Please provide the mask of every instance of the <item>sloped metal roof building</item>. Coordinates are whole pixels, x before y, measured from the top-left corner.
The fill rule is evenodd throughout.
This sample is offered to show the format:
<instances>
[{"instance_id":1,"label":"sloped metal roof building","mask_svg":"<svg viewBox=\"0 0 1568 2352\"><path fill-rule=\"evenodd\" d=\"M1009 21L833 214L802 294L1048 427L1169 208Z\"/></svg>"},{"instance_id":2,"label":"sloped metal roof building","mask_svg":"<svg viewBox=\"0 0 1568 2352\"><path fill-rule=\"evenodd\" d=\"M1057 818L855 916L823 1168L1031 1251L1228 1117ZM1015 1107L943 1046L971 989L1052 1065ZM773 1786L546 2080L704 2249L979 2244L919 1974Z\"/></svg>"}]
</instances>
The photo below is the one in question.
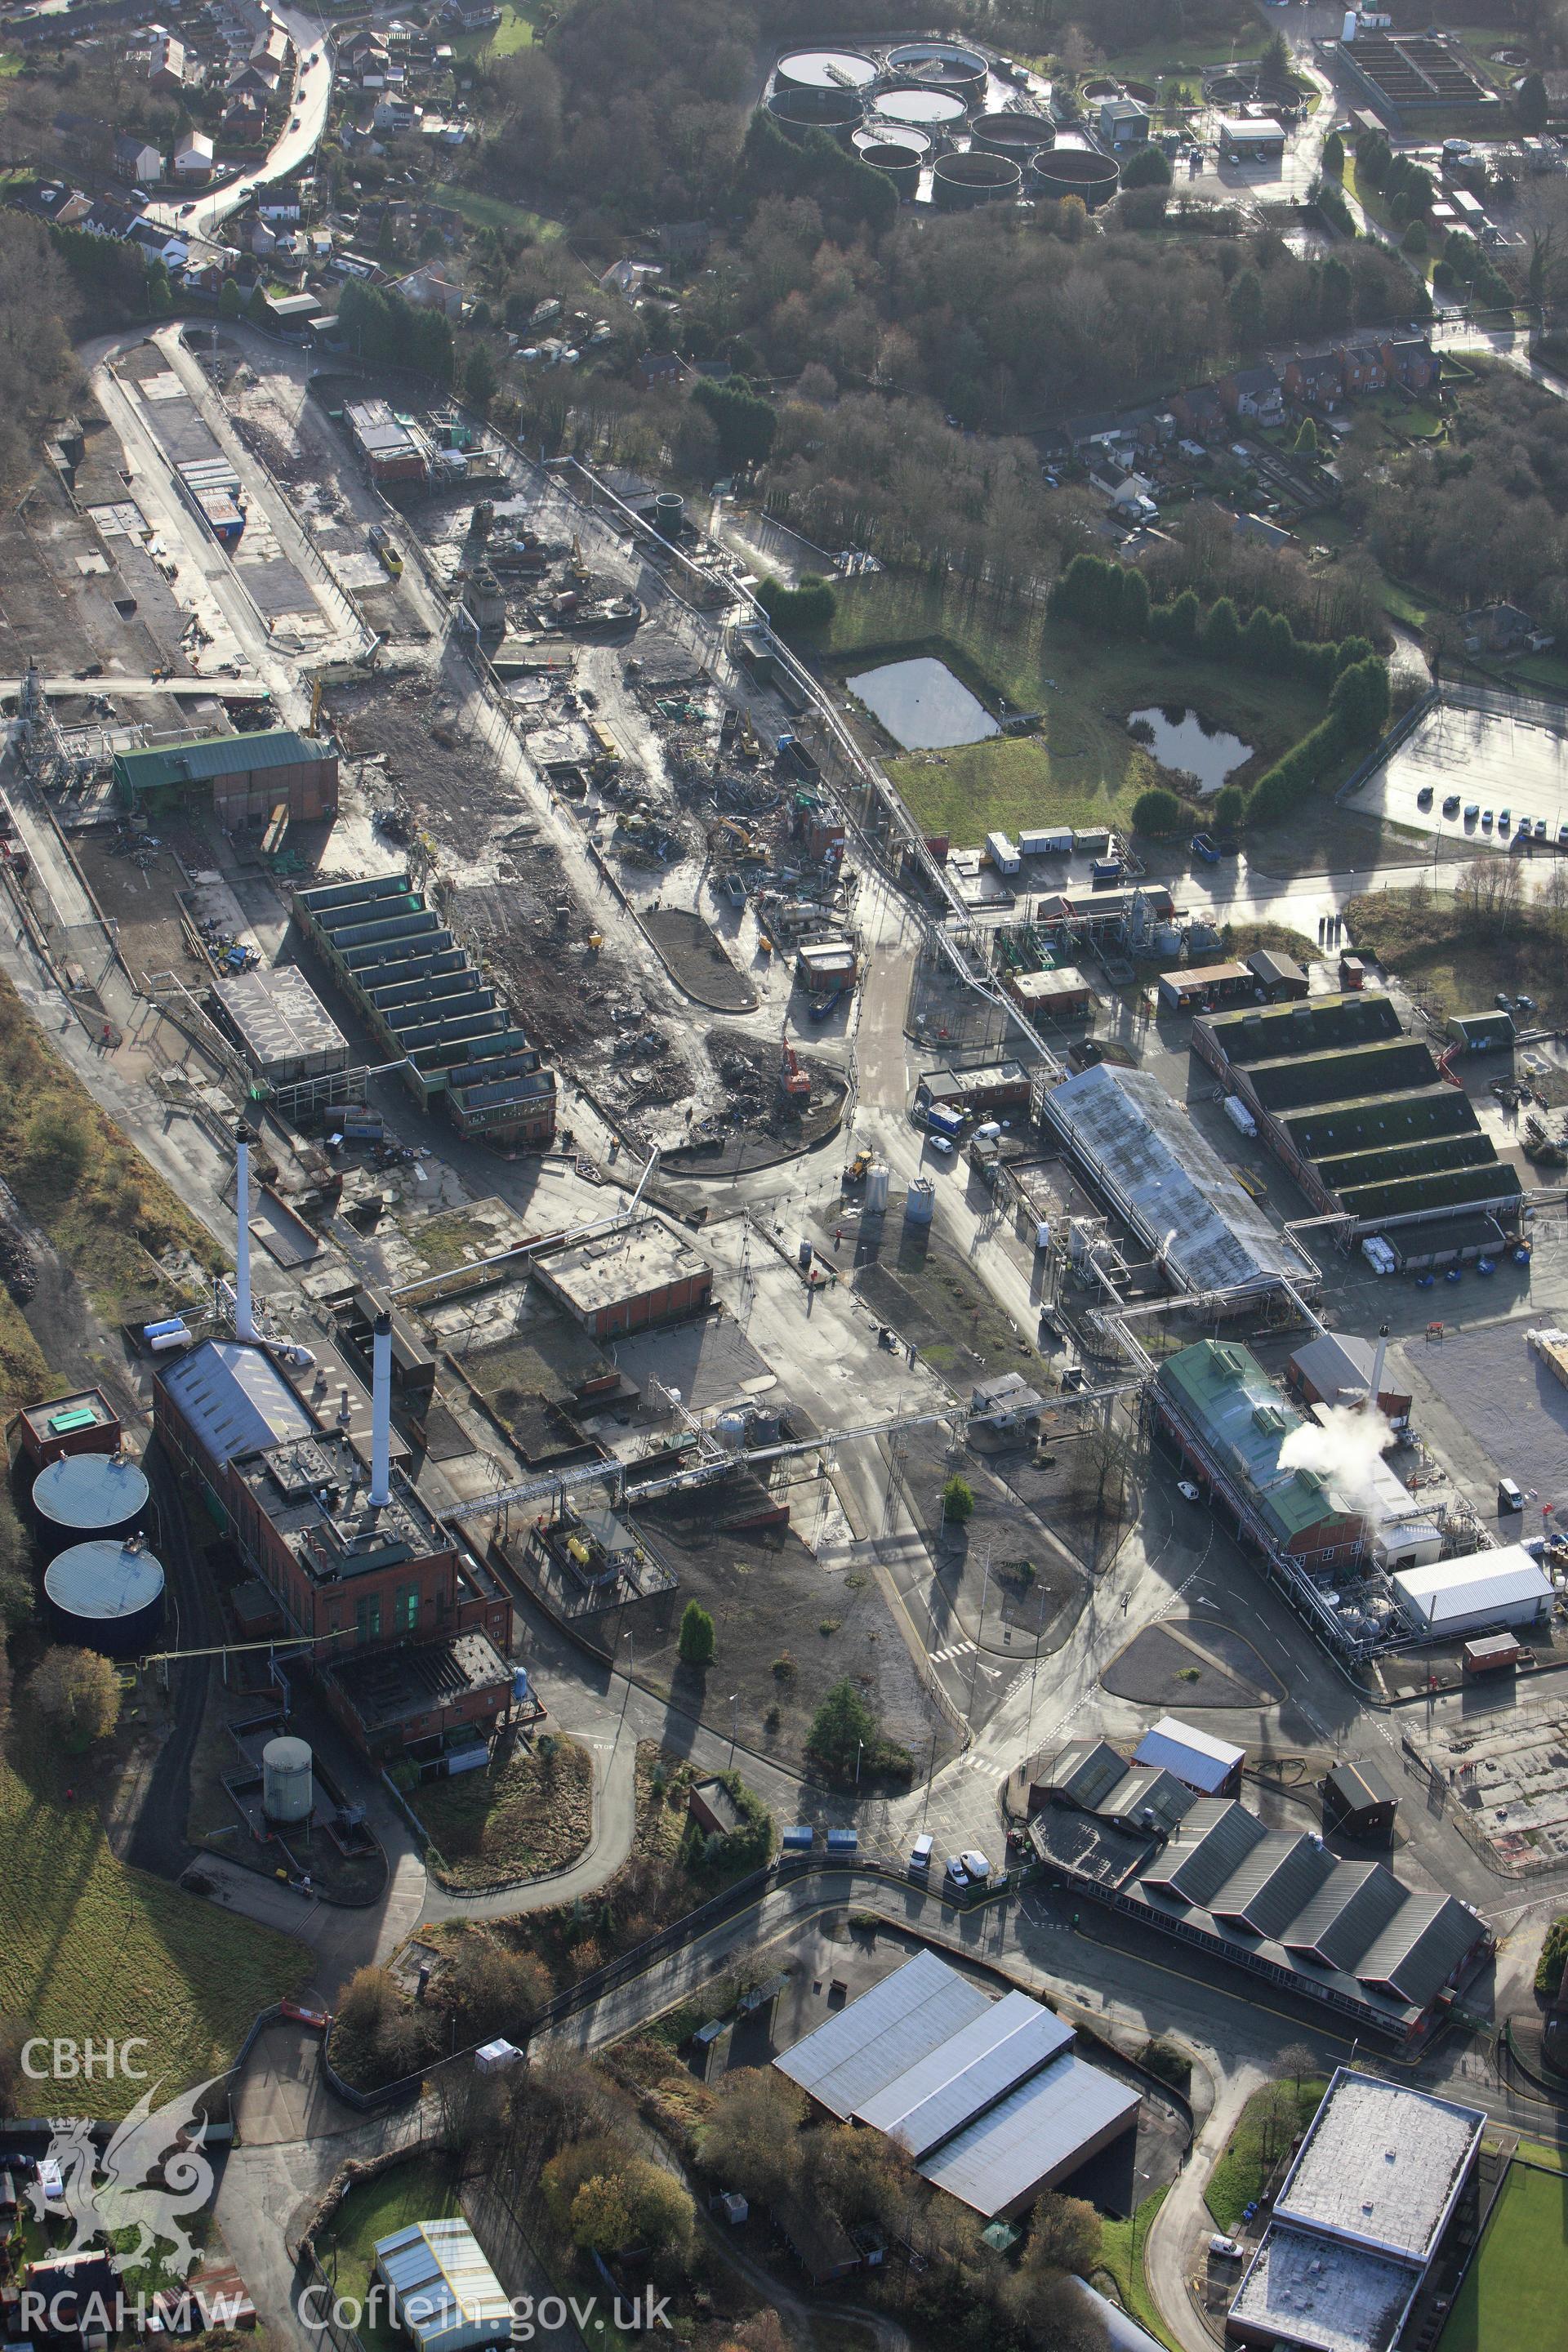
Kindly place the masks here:
<instances>
[{"instance_id":1,"label":"sloped metal roof building","mask_svg":"<svg viewBox=\"0 0 1568 2352\"><path fill-rule=\"evenodd\" d=\"M374 2271L391 2291L397 2317L419 2352L478 2352L478 2347L509 2343L512 2318L510 2304L467 2221L453 2217L417 2222L374 2243Z\"/></svg>"},{"instance_id":2,"label":"sloped metal roof building","mask_svg":"<svg viewBox=\"0 0 1568 2352\"><path fill-rule=\"evenodd\" d=\"M921 2175L988 2219L1022 2213L1041 2195L1135 2126L1141 2102L1137 2091L1073 2054L1074 2029L1018 1990L995 2001L934 1955L924 1951L773 2062L833 2114L880 2130L908 2151Z\"/></svg>"},{"instance_id":3,"label":"sloped metal roof building","mask_svg":"<svg viewBox=\"0 0 1568 2352\"><path fill-rule=\"evenodd\" d=\"M1317 1267L1247 1195L1186 1114L1149 1073L1100 1063L1046 1094L1043 1114L1097 1193L1163 1263L1173 1286L1192 1292L1268 1292L1286 1278L1298 1287L1317 1289Z\"/></svg>"}]
</instances>

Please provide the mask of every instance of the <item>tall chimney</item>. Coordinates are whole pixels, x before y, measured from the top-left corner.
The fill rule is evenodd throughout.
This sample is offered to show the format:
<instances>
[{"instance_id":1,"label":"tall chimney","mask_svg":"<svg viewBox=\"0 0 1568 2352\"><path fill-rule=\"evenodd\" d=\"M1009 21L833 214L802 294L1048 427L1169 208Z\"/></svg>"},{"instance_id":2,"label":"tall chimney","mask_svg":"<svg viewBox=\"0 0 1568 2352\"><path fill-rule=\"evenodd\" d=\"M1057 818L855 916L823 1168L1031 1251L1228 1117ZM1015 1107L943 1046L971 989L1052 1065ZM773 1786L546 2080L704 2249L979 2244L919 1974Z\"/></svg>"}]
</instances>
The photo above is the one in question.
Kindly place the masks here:
<instances>
[{"instance_id":1,"label":"tall chimney","mask_svg":"<svg viewBox=\"0 0 1568 2352\"><path fill-rule=\"evenodd\" d=\"M1389 1325L1385 1322L1381 1328L1376 1349L1369 1392L1369 1409L1375 1412L1379 1409L1382 1380L1390 1330Z\"/></svg>"},{"instance_id":2,"label":"tall chimney","mask_svg":"<svg viewBox=\"0 0 1568 2352\"><path fill-rule=\"evenodd\" d=\"M254 1343L258 1337L253 1316L251 1279L251 1238L248 1215L250 1202L248 1152L251 1139L249 1130L242 1124L236 1130L237 1160L236 1211L237 1214L237 1253L235 1324L236 1337L242 1341Z\"/></svg>"},{"instance_id":3,"label":"tall chimney","mask_svg":"<svg viewBox=\"0 0 1568 2352\"><path fill-rule=\"evenodd\" d=\"M389 1311L383 1310L374 1320L373 1348L373 1433L371 1484L367 1500L373 1508L384 1507L391 1502L390 1471L392 1320Z\"/></svg>"}]
</instances>

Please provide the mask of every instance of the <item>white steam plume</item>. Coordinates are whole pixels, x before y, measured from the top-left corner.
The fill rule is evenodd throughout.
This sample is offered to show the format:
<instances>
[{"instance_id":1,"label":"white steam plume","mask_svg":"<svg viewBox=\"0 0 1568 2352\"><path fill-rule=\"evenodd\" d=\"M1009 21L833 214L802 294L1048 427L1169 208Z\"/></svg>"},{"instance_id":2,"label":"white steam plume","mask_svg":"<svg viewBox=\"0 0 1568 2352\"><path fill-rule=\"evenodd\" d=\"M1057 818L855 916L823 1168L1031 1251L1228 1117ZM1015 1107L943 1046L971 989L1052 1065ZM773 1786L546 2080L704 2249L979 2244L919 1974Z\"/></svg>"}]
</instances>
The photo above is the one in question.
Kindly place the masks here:
<instances>
[{"instance_id":1,"label":"white steam plume","mask_svg":"<svg viewBox=\"0 0 1568 2352\"><path fill-rule=\"evenodd\" d=\"M1317 1422L1310 1419L1287 1435L1279 1456L1281 1468L1314 1470L1328 1475L1337 1494L1359 1512L1370 1511L1376 1500L1375 1466L1394 1434L1385 1415L1370 1402L1365 1407L1319 1406Z\"/></svg>"}]
</instances>

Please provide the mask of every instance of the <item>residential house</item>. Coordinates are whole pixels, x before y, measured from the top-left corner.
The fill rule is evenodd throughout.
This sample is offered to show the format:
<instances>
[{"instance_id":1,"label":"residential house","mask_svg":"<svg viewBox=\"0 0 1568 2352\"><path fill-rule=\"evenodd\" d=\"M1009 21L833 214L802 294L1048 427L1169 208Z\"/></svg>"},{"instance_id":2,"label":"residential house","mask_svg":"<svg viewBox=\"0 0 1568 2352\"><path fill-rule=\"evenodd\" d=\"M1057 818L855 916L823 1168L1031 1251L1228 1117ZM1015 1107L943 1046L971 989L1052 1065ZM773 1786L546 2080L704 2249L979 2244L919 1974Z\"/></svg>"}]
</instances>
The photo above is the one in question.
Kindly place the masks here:
<instances>
[{"instance_id":1,"label":"residential house","mask_svg":"<svg viewBox=\"0 0 1568 2352\"><path fill-rule=\"evenodd\" d=\"M106 198L100 198L79 225L91 235L124 240L137 224L137 215L127 208Z\"/></svg>"},{"instance_id":2,"label":"residential house","mask_svg":"<svg viewBox=\"0 0 1568 2352\"><path fill-rule=\"evenodd\" d=\"M249 144L259 137L265 120L265 111L258 99L251 93L242 92L231 98L224 108L220 122L220 132L226 144Z\"/></svg>"},{"instance_id":3,"label":"residential house","mask_svg":"<svg viewBox=\"0 0 1568 2352\"><path fill-rule=\"evenodd\" d=\"M644 284L661 276L661 265L641 262L626 257L618 261L604 273L599 280L600 290L616 292L629 299L633 299Z\"/></svg>"},{"instance_id":4,"label":"residential house","mask_svg":"<svg viewBox=\"0 0 1568 2352\"><path fill-rule=\"evenodd\" d=\"M674 354L648 352L639 357L632 370L632 380L637 390L646 392L658 386L678 390L683 381L684 372L682 362Z\"/></svg>"},{"instance_id":5,"label":"residential house","mask_svg":"<svg viewBox=\"0 0 1568 2352\"><path fill-rule=\"evenodd\" d=\"M1388 380L1397 382L1409 391L1418 393L1427 389L1437 381L1438 362L1426 336L1413 335L1385 341L1381 348Z\"/></svg>"},{"instance_id":6,"label":"residential house","mask_svg":"<svg viewBox=\"0 0 1568 2352\"><path fill-rule=\"evenodd\" d=\"M1381 344L1370 343L1346 345L1342 352L1344 388L1348 396L1384 389L1387 382L1387 373Z\"/></svg>"},{"instance_id":7,"label":"residential house","mask_svg":"<svg viewBox=\"0 0 1568 2352\"><path fill-rule=\"evenodd\" d=\"M1215 385L1203 385L1180 392L1172 402L1172 409L1184 435L1189 438L1206 444L1222 439L1226 434L1227 422L1226 408Z\"/></svg>"},{"instance_id":8,"label":"residential house","mask_svg":"<svg viewBox=\"0 0 1568 2352\"><path fill-rule=\"evenodd\" d=\"M149 79L152 88L160 94L180 97L184 95L188 77L186 51L182 42L166 32L159 35L153 44L149 59Z\"/></svg>"},{"instance_id":9,"label":"residential house","mask_svg":"<svg viewBox=\"0 0 1568 2352\"><path fill-rule=\"evenodd\" d=\"M162 260L171 271L183 268L188 257L188 247L183 238L142 218L137 218L125 241L136 244L153 259Z\"/></svg>"},{"instance_id":10,"label":"residential house","mask_svg":"<svg viewBox=\"0 0 1568 2352\"><path fill-rule=\"evenodd\" d=\"M1286 362L1282 382L1286 397L1296 404L1333 411L1345 394L1342 354L1336 351L1323 353L1294 356Z\"/></svg>"},{"instance_id":11,"label":"residential house","mask_svg":"<svg viewBox=\"0 0 1568 2352\"><path fill-rule=\"evenodd\" d=\"M215 163L214 142L205 134L193 130L184 134L175 143L172 166L175 176L182 184L201 184L211 179Z\"/></svg>"},{"instance_id":12,"label":"residential house","mask_svg":"<svg viewBox=\"0 0 1568 2352\"><path fill-rule=\"evenodd\" d=\"M231 73L225 85L226 94L232 97L251 96L265 107L277 94L281 78L277 68L269 64L259 64L252 58Z\"/></svg>"},{"instance_id":13,"label":"residential house","mask_svg":"<svg viewBox=\"0 0 1568 2352\"><path fill-rule=\"evenodd\" d=\"M93 207L90 198L64 182L41 182L22 190L9 199L12 207L55 225L64 226L81 226Z\"/></svg>"},{"instance_id":14,"label":"residential house","mask_svg":"<svg viewBox=\"0 0 1568 2352\"><path fill-rule=\"evenodd\" d=\"M114 168L117 178L134 186L156 182L163 176L163 158L158 148L134 135L123 133L115 139L113 153Z\"/></svg>"},{"instance_id":15,"label":"residential house","mask_svg":"<svg viewBox=\"0 0 1568 2352\"><path fill-rule=\"evenodd\" d=\"M454 325L460 321L463 307L463 294L460 287L429 268L419 268L395 282L390 290L416 307L440 310Z\"/></svg>"},{"instance_id":16,"label":"residential house","mask_svg":"<svg viewBox=\"0 0 1568 2352\"><path fill-rule=\"evenodd\" d=\"M653 241L660 251L672 257L699 260L707 253L712 232L708 224L700 220L659 225L653 232Z\"/></svg>"},{"instance_id":17,"label":"residential house","mask_svg":"<svg viewBox=\"0 0 1568 2352\"><path fill-rule=\"evenodd\" d=\"M1506 655L1546 650L1554 642L1551 633L1541 630L1528 613L1512 604L1498 602L1466 613L1462 617L1466 651Z\"/></svg>"},{"instance_id":18,"label":"residential house","mask_svg":"<svg viewBox=\"0 0 1568 2352\"><path fill-rule=\"evenodd\" d=\"M1279 375L1272 366L1263 365L1236 372L1221 379L1215 387L1222 403L1230 415L1265 426L1279 423L1282 415L1283 395Z\"/></svg>"}]
</instances>

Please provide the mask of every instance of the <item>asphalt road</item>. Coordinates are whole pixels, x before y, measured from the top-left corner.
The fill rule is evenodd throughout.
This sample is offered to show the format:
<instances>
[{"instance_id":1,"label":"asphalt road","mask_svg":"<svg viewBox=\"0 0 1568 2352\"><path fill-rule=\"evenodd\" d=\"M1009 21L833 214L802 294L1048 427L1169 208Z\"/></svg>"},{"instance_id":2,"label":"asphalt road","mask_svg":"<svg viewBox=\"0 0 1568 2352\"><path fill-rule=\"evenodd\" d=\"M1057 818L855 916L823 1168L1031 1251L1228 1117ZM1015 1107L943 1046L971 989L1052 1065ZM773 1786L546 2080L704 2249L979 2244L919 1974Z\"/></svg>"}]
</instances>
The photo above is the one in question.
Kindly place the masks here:
<instances>
[{"instance_id":1,"label":"asphalt road","mask_svg":"<svg viewBox=\"0 0 1568 2352\"><path fill-rule=\"evenodd\" d=\"M325 128L332 81L331 51L321 21L299 9L273 8L274 17L287 29L296 49L293 101L287 126L262 163L247 173L185 204L149 204L145 216L181 234L213 239L226 219L243 206L257 189L285 176L311 157ZM314 67L305 62L314 53Z\"/></svg>"}]
</instances>

